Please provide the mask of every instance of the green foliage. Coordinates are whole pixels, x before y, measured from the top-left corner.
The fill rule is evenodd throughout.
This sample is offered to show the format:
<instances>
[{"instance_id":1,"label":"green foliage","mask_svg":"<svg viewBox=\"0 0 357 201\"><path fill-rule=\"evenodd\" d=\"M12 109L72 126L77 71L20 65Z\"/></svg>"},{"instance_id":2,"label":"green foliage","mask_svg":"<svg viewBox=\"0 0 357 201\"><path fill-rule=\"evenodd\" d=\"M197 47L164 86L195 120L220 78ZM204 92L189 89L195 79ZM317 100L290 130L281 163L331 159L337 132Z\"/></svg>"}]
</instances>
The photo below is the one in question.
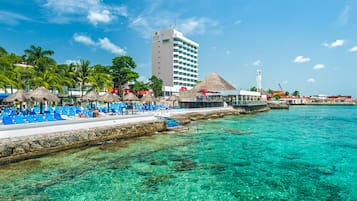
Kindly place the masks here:
<instances>
[{"instance_id":1,"label":"green foliage","mask_svg":"<svg viewBox=\"0 0 357 201\"><path fill-rule=\"evenodd\" d=\"M295 90L292 94L292 96L299 97L300 95L299 91Z\"/></svg>"},{"instance_id":2,"label":"green foliage","mask_svg":"<svg viewBox=\"0 0 357 201\"><path fill-rule=\"evenodd\" d=\"M133 81L135 81L138 77L139 79L139 74L133 70L136 68L136 64L133 59L129 56L119 56L112 59L111 74L113 78L114 86L115 87L119 88L119 91L121 91L123 85L128 82Z\"/></svg>"},{"instance_id":3,"label":"green foliage","mask_svg":"<svg viewBox=\"0 0 357 201\"><path fill-rule=\"evenodd\" d=\"M281 96L278 94L276 94L273 96L275 100L277 100L281 99Z\"/></svg>"},{"instance_id":4,"label":"green foliage","mask_svg":"<svg viewBox=\"0 0 357 201\"><path fill-rule=\"evenodd\" d=\"M257 91L257 88L254 86L253 85L250 89L250 91Z\"/></svg>"},{"instance_id":5,"label":"green foliage","mask_svg":"<svg viewBox=\"0 0 357 201\"><path fill-rule=\"evenodd\" d=\"M112 86L112 77L109 73L110 69L110 67L97 64L91 68L91 71L88 79L91 86L90 90L92 90L94 89L99 92L101 89L106 88L110 90L111 90Z\"/></svg>"},{"instance_id":6,"label":"green foliage","mask_svg":"<svg viewBox=\"0 0 357 201\"><path fill-rule=\"evenodd\" d=\"M76 73L76 78L80 85L81 92L81 96L83 96L86 83L88 83L91 75L90 61L88 60L80 60L80 62L81 63L77 64Z\"/></svg>"},{"instance_id":7,"label":"green foliage","mask_svg":"<svg viewBox=\"0 0 357 201\"><path fill-rule=\"evenodd\" d=\"M152 89L154 93L154 96L157 97L161 95L162 93L163 81L155 76L153 75L149 80L151 81L150 86Z\"/></svg>"},{"instance_id":8,"label":"green foliage","mask_svg":"<svg viewBox=\"0 0 357 201\"><path fill-rule=\"evenodd\" d=\"M40 60L44 58L48 58L54 54L54 51L50 50L42 50L42 47L39 46L37 47L33 45L31 45L29 49L25 49L24 51L26 56L26 60L28 63L29 64L37 66L41 62ZM44 62L48 62L46 61L41 61Z\"/></svg>"},{"instance_id":9,"label":"green foliage","mask_svg":"<svg viewBox=\"0 0 357 201\"><path fill-rule=\"evenodd\" d=\"M132 90L137 91L145 91L149 90L150 84L151 83L147 83L142 81L135 81L134 86L133 84Z\"/></svg>"},{"instance_id":10,"label":"green foliage","mask_svg":"<svg viewBox=\"0 0 357 201\"><path fill-rule=\"evenodd\" d=\"M289 96L290 93L287 91L285 92L285 96Z\"/></svg>"}]
</instances>

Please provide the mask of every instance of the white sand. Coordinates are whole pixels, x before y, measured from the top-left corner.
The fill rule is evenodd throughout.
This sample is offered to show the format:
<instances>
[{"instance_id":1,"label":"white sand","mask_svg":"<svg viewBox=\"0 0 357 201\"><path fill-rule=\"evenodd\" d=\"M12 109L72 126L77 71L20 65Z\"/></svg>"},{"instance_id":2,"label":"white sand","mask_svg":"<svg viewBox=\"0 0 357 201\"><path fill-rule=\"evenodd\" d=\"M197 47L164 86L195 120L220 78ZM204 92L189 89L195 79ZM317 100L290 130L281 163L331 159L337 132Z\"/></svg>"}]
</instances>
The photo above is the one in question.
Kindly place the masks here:
<instances>
[{"instance_id":1,"label":"white sand","mask_svg":"<svg viewBox=\"0 0 357 201\"><path fill-rule=\"evenodd\" d=\"M213 111L232 110L232 108L225 108L222 107L218 108L207 108L191 109L169 110L163 110L155 112L147 112L138 114L130 115L117 115L107 116L99 118L91 118L87 119L83 118L68 120L50 122L34 123L30 124L8 125L0 125L0 139L36 135L46 134L56 132L71 131L81 129L87 129L97 127L107 126L112 125L117 125L131 123L137 123L145 121L151 121L156 120L158 115L161 116L169 116L177 114L182 114L194 112L200 113Z\"/></svg>"}]
</instances>

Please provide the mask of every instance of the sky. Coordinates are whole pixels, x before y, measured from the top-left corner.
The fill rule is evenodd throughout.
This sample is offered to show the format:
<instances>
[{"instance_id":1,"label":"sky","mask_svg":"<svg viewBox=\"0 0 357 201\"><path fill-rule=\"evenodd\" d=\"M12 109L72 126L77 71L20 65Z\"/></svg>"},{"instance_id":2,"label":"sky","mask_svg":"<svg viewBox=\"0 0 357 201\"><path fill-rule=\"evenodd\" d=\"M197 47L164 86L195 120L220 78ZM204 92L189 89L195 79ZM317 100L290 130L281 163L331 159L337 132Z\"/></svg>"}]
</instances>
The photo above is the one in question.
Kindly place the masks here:
<instances>
[{"instance_id":1,"label":"sky","mask_svg":"<svg viewBox=\"0 0 357 201\"><path fill-rule=\"evenodd\" d=\"M256 85L256 69L262 70L262 85L264 89L282 89L291 92L298 90L301 95L351 95L357 98L357 0L303 0L297 1L273 0L151 0L122 1L116 0L30 0L23 1L0 0L0 46L11 52L21 55L30 45L41 46L44 50L54 50L53 58L60 64L79 61L81 59L88 60L93 64L111 65L113 57L124 55L131 56L137 64L136 70L141 76L141 80L145 80L151 76L151 36L153 31L174 28L199 44L199 79L203 79L212 72L216 72L238 89L248 89Z\"/></svg>"}]
</instances>

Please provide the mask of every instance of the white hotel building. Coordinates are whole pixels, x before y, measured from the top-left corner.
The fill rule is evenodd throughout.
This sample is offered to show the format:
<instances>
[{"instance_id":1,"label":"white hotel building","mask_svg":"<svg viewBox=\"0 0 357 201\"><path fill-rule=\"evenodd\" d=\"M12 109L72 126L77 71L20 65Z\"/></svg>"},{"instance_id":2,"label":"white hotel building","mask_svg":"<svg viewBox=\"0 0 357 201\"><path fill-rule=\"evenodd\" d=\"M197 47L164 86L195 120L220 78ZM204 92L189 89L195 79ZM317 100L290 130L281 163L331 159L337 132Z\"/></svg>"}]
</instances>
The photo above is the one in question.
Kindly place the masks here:
<instances>
[{"instance_id":1,"label":"white hotel building","mask_svg":"<svg viewBox=\"0 0 357 201\"><path fill-rule=\"evenodd\" d=\"M177 94L180 89L189 89L193 87L196 83L198 79L198 50L199 44L187 38L181 33L176 30L172 29L170 30L166 30L156 31L153 33L152 44L152 74L159 78L163 80L163 86L164 96L169 96L173 94Z\"/></svg>"}]
</instances>

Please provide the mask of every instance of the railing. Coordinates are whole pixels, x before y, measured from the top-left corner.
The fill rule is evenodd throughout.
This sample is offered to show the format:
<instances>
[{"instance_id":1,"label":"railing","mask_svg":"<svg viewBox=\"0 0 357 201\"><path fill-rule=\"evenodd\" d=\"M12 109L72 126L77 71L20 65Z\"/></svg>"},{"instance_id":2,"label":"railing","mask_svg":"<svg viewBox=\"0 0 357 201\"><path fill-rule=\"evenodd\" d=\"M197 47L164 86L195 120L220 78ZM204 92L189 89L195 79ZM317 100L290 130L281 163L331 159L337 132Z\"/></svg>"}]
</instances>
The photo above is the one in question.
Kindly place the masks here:
<instances>
[{"instance_id":1,"label":"railing","mask_svg":"<svg viewBox=\"0 0 357 201\"><path fill-rule=\"evenodd\" d=\"M233 106L260 106L267 105L267 102L265 101L249 101L245 100L243 101L237 101L233 102Z\"/></svg>"}]
</instances>

